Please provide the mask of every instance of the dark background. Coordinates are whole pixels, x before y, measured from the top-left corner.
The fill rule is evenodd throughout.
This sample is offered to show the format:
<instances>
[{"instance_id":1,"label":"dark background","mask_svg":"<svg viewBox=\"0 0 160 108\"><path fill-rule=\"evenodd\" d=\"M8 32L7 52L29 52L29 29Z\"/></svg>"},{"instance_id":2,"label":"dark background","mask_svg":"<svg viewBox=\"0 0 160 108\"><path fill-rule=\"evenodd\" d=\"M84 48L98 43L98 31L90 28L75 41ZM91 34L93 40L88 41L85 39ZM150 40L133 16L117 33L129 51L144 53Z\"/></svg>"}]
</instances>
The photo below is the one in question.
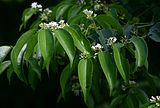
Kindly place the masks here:
<instances>
[{"instance_id":1,"label":"dark background","mask_svg":"<svg viewBox=\"0 0 160 108\"><path fill-rule=\"evenodd\" d=\"M36 0L38 1L34 0L0 0L0 45L14 45L16 42L18 38L19 36L20 38L21 33L19 31L19 27L21 23L21 19L23 11L25 10L23 9L30 7L31 3L34 2L38 2L38 4L41 4L44 8L49 6L53 6L57 4L58 2L58 0Z\"/></svg>"}]
</instances>

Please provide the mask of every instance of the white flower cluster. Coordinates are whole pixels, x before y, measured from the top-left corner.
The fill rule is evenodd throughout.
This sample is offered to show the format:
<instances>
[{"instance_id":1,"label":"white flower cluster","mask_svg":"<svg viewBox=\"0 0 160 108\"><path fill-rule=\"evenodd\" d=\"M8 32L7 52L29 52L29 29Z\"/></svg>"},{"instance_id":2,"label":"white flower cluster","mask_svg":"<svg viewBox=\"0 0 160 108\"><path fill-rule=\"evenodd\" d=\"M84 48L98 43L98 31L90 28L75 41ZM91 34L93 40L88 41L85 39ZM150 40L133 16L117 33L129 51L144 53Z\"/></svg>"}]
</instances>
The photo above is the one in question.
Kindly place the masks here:
<instances>
[{"instance_id":1,"label":"white flower cluster","mask_svg":"<svg viewBox=\"0 0 160 108\"><path fill-rule=\"evenodd\" d=\"M98 42L95 46L91 46L91 48L95 51L97 51L103 48L104 47L100 44Z\"/></svg>"},{"instance_id":2,"label":"white flower cluster","mask_svg":"<svg viewBox=\"0 0 160 108\"><path fill-rule=\"evenodd\" d=\"M92 19L92 18L97 16L97 14L94 14L92 10L85 9L84 11L83 9L83 13L87 16L87 19Z\"/></svg>"},{"instance_id":3,"label":"white flower cluster","mask_svg":"<svg viewBox=\"0 0 160 108\"><path fill-rule=\"evenodd\" d=\"M52 30L63 28L64 26L68 26L67 22L66 24L64 20L60 20L59 22L52 21L47 24L48 23L41 23L39 26L42 28L46 29L50 28Z\"/></svg>"},{"instance_id":4,"label":"white flower cluster","mask_svg":"<svg viewBox=\"0 0 160 108\"><path fill-rule=\"evenodd\" d=\"M154 104L159 107L160 105L160 96L155 96L157 97L151 96L150 102L152 103L156 103Z\"/></svg>"},{"instance_id":5,"label":"white flower cluster","mask_svg":"<svg viewBox=\"0 0 160 108\"><path fill-rule=\"evenodd\" d=\"M51 15L52 11L48 8L47 8L43 10L43 12L40 17L42 20L48 21L48 17Z\"/></svg>"},{"instance_id":6,"label":"white flower cluster","mask_svg":"<svg viewBox=\"0 0 160 108\"><path fill-rule=\"evenodd\" d=\"M87 59L89 57L89 53L85 51L84 52L80 54L80 59Z\"/></svg>"},{"instance_id":7,"label":"white flower cluster","mask_svg":"<svg viewBox=\"0 0 160 108\"><path fill-rule=\"evenodd\" d=\"M99 10L104 6L102 2L101 4L101 0L96 0L94 6L94 10L97 11Z\"/></svg>"},{"instance_id":8,"label":"white flower cluster","mask_svg":"<svg viewBox=\"0 0 160 108\"><path fill-rule=\"evenodd\" d=\"M82 90L81 89L80 84L77 82L72 85L72 90L76 96L78 96Z\"/></svg>"},{"instance_id":9,"label":"white flower cluster","mask_svg":"<svg viewBox=\"0 0 160 108\"><path fill-rule=\"evenodd\" d=\"M42 5L38 4L37 3L37 2L33 2L31 5L32 10L33 9L37 9L38 11L42 11Z\"/></svg>"},{"instance_id":10,"label":"white flower cluster","mask_svg":"<svg viewBox=\"0 0 160 108\"><path fill-rule=\"evenodd\" d=\"M98 51L99 51L104 47L100 44L98 42L95 46L91 46L91 48L95 51L93 59L94 58L96 58L98 53Z\"/></svg>"},{"instance_id":11,"label":"white flower cluster","mask_svg":"<svg viewBox=\"0 0 160 108\"><path fill-rule=\"evenodd\" d=\"M117 41L117 38L115 37L109 37L111 38L107 39L107 45L111 45Z\"/></svg>"}]
</instances>

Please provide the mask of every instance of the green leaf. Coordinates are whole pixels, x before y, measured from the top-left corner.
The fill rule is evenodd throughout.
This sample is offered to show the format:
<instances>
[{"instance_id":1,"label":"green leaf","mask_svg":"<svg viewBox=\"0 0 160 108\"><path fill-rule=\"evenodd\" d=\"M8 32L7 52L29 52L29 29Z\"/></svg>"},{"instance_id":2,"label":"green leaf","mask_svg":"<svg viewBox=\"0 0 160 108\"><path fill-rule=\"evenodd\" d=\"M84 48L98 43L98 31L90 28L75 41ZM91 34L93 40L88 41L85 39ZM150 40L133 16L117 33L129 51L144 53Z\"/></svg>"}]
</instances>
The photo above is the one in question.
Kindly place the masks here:
<instances>
[{"instance_id":1,"label":"green leaf","mask_svg":"<svg viewBox=\"0 0 160 108\"><path fill-rule=\"evenodd\" d=\"M41 78L41 68L37 60L33 58L28 60L30 67L37 75L40 80Z\"/></svg>"},{"instance_id":2,"label":"green leaf","mask_svg":"<svg viewBox=\"0 0 160 108\"><path fill-rule=\"evenodd\" d=\"M152 103L148 102L140 106L140 108L154 108L152 106ZM150 106L151 106L152 107L150 107Z\"/></svg>"},{"instance_id":3,"label":"green leaf","mask_svg":"<svg viewBox=\"0 0 160 108\"><path fill-rule=\"evenodd\" d=\"M0 64L0 76L6 69L7 68L8 68L11 63L11 61L5 61L1 63Z\"/></svg>"},{"instance_id":4,"label":"green leaf","mask_svg":"<svg viewBox=\"0 0 160 108\"><path fill-rule=\"evenodd\" d=\"M24 29L25 28L28 21L33 15L34 14L36 13L36 10L31 8L28 8L24 10L22 17L22 25L20 27L20 31L24 25Z\"/></svg>"},{"instance_id":5,"label":"green leaf","mask_svg":"<svg viewBox=\"0 0 160 108\"><path fill-rule=\"evenodd\" d=\"M106 43L108 38L112 36L116 36L114 35L116 34L114 30L110 29L101 29L103 30L98 30L96 31L99 36L98 38L100 42L103 46L106 51L110 50L108 49L108 45Z\"/></svg>"},{"instance_id":6,"label":"green leaf","mask_svg":"<svg viewBox=\"0 0 160 108\"><path fill-rule=\"evenodd\" d=\"M72 5L68 3L64 3L62 4L57 8L56 13L56 21L57 21L64 17L64 15L69 7Z\"/></svg>"},{"instance_id":7,"label":"green leaf","mask_svg":"<svg viewBox=\"0 0 160 108\"><path fill-rule=\"evenodd\" d=\"M30 38L28 41L27 47L26 50L25 55L24 55L26 60L28 60L31 56L33 53L35 47L38 41L37 40L37 35L38 37L37 33L31 37Z\"/></svg>"},{"instance_id":8,"label":"green leaf","mask_svg":"<svg viewBox=\"0 0 160 108\"><path fill-rule=\"evenodd\" d=\"M149 29L149 33L148 34L150 38L156 42L160 42L160 22L157 23Z\"/></svg>"},{"instance_id":9,"label":"green leaf","mask_svg":"<svg viewBox=\"0 0 160 108\"><path fill-rule=\"evenodd\" d=\"M131 39L131 41L134 45L135 47L135 51L136 65L138 66L142 66L146 63L148 56L148 48L146 43L144 39L140 37L135 37L134 35Z\"/></svg>"},{"instance_id":10,"label":"green leaf","mask_svg":"<svg viewBox=\"0 0 160 108\"><path fill-rule=\"evenodd\" d=\"M68 19L68 23L69 25L80 24L80 23L84 18L85 20L85 17L81 15L77 15Z\"/></svg>"},{"instance_id":11,"label":"green leaf","mask_svg":"<svg viewBox=\"0 0 160 108\"><path fill-rule=\"evenodd\" d=\"M11 53L11 60L13 67L14 71L17 75L20 80L26 82L26 79L23 71L22 64L21 64L25 50L26 50L28 41L35 33L35 31L36 30L32 29L28 31L23 34L18 40Z\"/></svg>"},{"instance_id":12,"label":"green leaf","mask_svg":"<svg viewBox=\"0 0 160 108\"><path fill-rule=\"evenodd\" d=\"M99 61L100 63L104 73L108 82L110 90L110 96L112 93L112 91L116 84L117 78L117 70L116 66L114 62L113 56L108 52L99 52L98 55Z\"/></svg>"},{"instance_id":13,"label":"green leaf","mask_svg":"<svg viewBox=\"0 0 160 108\"><path fill-rule=\"evenodd\" d=\"M121 49L123 46L123 44L119 43L115 43L117 44L112 44L113 51L114 55L114 59L117 67L120 73L120 74L126 83L128 83L129 79L129 75L130 71L129 73L130 68L129 70L129 64L128 60L121 55Z\"/></svg>"},{"instance_id":14,"label":"green leaf","mask_svg":"<svg viewBox=\"0 0 160 108\"><path fill-rule=\"evenodd\" d=\"M118 108L120 104L121 105L124 101L123 101L125 97L126 99L126 94L124 94L116 96L113 100L112 98L111 104L111 108Z\"/></svg>"},{"instance_id":15,"label":"green leaf","mask_svg":"<svg viewBox=\"0 0 160 108\"><path fill-rule=\"evenodd\" d=\"M34 29L39 27L39 25L42 21L41 18L38 18L38 19L34 21L30 27L30 29Z\"/></svg>"},{"instance_id":16,"label":"green leaf","mask_svg":"<svg viewBox=\"0 0 160 108\"><path fill-rule=\"evenodd\" d=\"M74 5L69 9L68 14L68 19L72 17L77 16L80 11L81 11L82 8L83 7L78 5Z\"/></svg>"},{"instance_id":17,"label":"green leaf","mask_svg":"<svg viewBox=\"0 0 160 108\"><path fill-rule=\"evenodd\" d=\"M93 96L90 94L88 98L87 104L86 102L88 108L94 108L95 104Z\"/></svg>"},{"instance_id":18,"label":"green leaf","mask_svg":"<svg viewBox=\"0 0 160 108\"><path fill-rule=\"evenodd\" d=\"M105 17L107 16L105 15L98 15L95 20L96 20L97 23L104 28L109 29L111 28L110 24L108 22Z\"/></svg>"},{"instance_id":19,"label":"green leaf","mask_svg":"<svg viewBox=\"0 0 160 108\"><path fill-rule=\"evenodd\" d=\"M130 94L129 94L126 99L128 106L128 108L134 108L139 107L138 102L134 95Z\"/></svg>"},{"instance_id":20,"label":"green leaf","mask_svg":"<svg viewBox=\"0 0 160 108\"><path fill-rule=\"evenodd\" d=\"M137 99L141 105L146 103L149 102L149 99L146 93L142 90L142 89L136 88L131 89L133 90L135 94L133 95L136 96Z\"/></svg>"},{"instance_id":21,"label":"green leaf","mask_svg":"<svg viewBox=\"0 0 160 108\"><path fill-rule=\"evenodd\" d=\"M39 65L37 60L35 59L30 59L29 62L30 66L29 64L28 75L28 80L30 85L31 83L31 87L34 89L36 89L38 82L41 78L41 67Z\"/></svg>"},{"instance_id":22,"label":"green leaf","mask_svg":"<svg viewBox=\"0 0 160 108\"><path fill-rule=\"evenodd\" d=\"M40 51L42 55L44 60L43 64L43 68L45 68L46 66L48 72L48 67L51 59L53 55L54 49L54 43L53 36L50 30L46 29L42 29L38 31L38 46L40 49Z\"/></svg>"},{"instance_id":23,"label":"green leaf","mask_svg":"<svg viewBox=\"0 0 160 108\"><path fill-rule=\"evenodd\" d=\"M109 3L109 8L114 9L116 10L118 14L123 15L122 18L123 16L125 20L126 19L130 20L131 18L131 16L127 9L122 5L115 3L111 3L110 5ZM121 16L116 15L119 17Z\"/></svg>"},{"instance_id":24,"label":"green leaf","mask_svg":"<svg viewBox=\"0 0 160 108\"><path fill-rule=\"evenodd\" d=\"M79 33L73 28L69 26L67 26L63 29L66 29L71 35L73 39L75 45L81 52L85 52L86 51L85 46L83 42L83 39L81 37L80 33Z\"/></svg>"},{"instance_id":25,"label":"green leaf","mask_svg":"<svg viewBox=\"0 0 160 108\"><path fill-rule=\"evenodd\" d=\"M13 68L12 64L10 64L9 68L7 70L7 78L10 84L11 78L11 77L14 71Z\"/></svg>"},{"instance_id":26,"label":"green leaf","mask_svg":"<svg viewBox=\"0 0 160 108\"><path fill-rule=\"evenodd\" d=\"M123 33L123 31L122 27L117 19L116 19L109 13L106 14L108 15L100 15L96 17L96 21L104 28L111 28L111 27L115 29L121 34Z\"/></svg>"},{"instance_id":27,"label":"green leaf","mask_svg":"<svg viewBox=\"0 0 160 108\"><path fill-rule=\"evenodd\" d=\"M11 49L11 47L9 46L0 46L0 64L2 62L7 55Z\"/></svg>"},{"instance_id":28,"label":"green leaf","mask_svg":"<svg viewBox=\"0 0 160 108\"><path fill-rule=\"evenodd\" d=\"M62 92L62 96L64 99L65 95L65 92L66 84L71 74L71 72L70 65L67 65L63 70L60 77L60 83Z\"/></svg>"},{"instance_id":29,"label":"green leaf","mask_svg":"<svg viewBox=\"0 0 160 108\"><path fill-rule=\"evenodd\" d=\"M69 58L71 65L72 66L75 54L75 50L74 43L72 37L66 30L62 29L59 29L55 30L55 35L58 40L60 43L62 47L63 47Z\"/></svg>"},{"instance_id":30,"label":"green leaf","mask_svg":"<svg viewBox=\"0 0 160 108\"><path fill-rule=\"evenodd\" d=\"M30 66L28 69L28 80L30 85L33 90L35 90L38 84L39 79L37 75L31 68Z\"/></svg>"},{"instance_id":31,"label":"green leaf","mask_svg":"<svg viewBox=\"0 0 160 108\"><path fill-rule=\"evenodd\" d=\"M84 101L87 103L90 93L90 91L92 83L92 78L93 74L92 76L93 72L93 64L91 59L82 59L79 61L78 68L78 74L80 85L82 89L84 97Z\"/></svg>"}]
</instances>

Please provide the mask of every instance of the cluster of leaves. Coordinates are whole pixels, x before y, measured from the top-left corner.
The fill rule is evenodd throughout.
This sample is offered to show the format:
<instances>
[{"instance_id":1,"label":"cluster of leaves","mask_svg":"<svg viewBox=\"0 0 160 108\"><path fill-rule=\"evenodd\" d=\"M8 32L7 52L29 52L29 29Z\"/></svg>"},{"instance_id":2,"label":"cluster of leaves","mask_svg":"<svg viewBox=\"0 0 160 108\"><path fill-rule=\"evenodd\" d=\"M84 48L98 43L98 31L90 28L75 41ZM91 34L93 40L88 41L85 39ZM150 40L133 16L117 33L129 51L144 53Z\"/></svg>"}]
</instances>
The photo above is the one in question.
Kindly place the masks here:
<instances>
[{"instance_id":1,"label":"cluster of leaves","mask_svg":"<svg viewBox=\"0 0 160 108\"><path fill-rule=\"evenodd\" d=\"M52 11L51 15L47 16L47 19L42 19L42 13L32 8L26 9L23 14L21 29L25 28L31 17L35 15L37 18L28 29L18 40L12 51L10 46L4 46L0 47L0 73L1 73L8 68L7 73L9 81L10 80L12 73L16 73L17 77L26 84L30 84L34 90L41 79L42 72L46 72L50 78L51 72L57 72L61 75L59 79L62 92L60 96L64 98L69 91L74 91L74 93L83 97L86 104L89 108L99 107L124 108L132 108L154 106L149 101L148 95L150 96L145 88L149 88L149 84L153 82L154 84L154 76L148 73L148 55L147 38L151 39L157 42L160 42L159 33L159 22L149 23L135 23L133 18L121 4L114 2L108 4L104 1L81 0L77 1L73 0L64 0L56 6L50 8ZM52 21L57 22L62 20L65 20L65 25L60 28L54 28L46 27L45 24ZM11 49L11 55L10 53L11 60L3 61ZM103 46L96 50L91 48L97 44L101 44ZM152 26L148 32L141 29L147 26ZM90 10L90 15L84 12L85 9ZM111 40L113 37L117 39L116 41Z\"/></svg>"}]
</instances>

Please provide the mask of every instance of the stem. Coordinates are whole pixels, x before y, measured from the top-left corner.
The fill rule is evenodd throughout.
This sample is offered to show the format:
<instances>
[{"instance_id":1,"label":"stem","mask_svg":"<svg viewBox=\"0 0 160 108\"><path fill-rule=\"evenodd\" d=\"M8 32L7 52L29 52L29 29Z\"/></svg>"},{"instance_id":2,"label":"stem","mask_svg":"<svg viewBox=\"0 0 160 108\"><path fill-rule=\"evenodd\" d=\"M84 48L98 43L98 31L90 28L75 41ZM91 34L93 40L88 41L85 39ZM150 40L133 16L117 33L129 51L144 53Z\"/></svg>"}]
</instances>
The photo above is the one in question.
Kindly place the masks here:
<instances>
[{"instance_id":1,"label":"stem","mask_svg":"<svg viewBox=\"0 0 160 108\"><path fill-rule=\"evenodd\" d=\"M137 28L141 28L148 27L154 25L154 23L152 22L148 24L143 25L145 24L138 26L135 27Z\"/></svg>"}]
</instances>

